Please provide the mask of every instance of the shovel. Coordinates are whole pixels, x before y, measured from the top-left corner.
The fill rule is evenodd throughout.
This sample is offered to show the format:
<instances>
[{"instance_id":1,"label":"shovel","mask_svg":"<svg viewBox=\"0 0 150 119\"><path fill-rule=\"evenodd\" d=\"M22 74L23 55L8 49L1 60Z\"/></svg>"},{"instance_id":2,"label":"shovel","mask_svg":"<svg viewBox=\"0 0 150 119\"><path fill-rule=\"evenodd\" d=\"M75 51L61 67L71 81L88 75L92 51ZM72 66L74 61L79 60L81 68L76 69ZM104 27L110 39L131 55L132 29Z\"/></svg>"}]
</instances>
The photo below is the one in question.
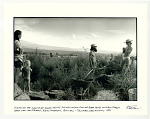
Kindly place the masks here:
<instances>
[{"instance_id":1,"label":"shovel","mask_svg":"<svg viewBox=\"0 0 150 119\"><path fill-rule=\"evenodd\" d=\"M91 69L82 80L85 80L88 76L94 69Z\"/></svg>"},{"instance_id":2,"label":"shovel","mask_svg":"<svg viewBox=\"0 0 150 119\"><path fill-rule=\"evenodd\" d=\"M91 69L82 80L85 80L88 76L94 69ZM105 69L107 67L105 66L101 67L103 68L97 68L100 69ZM95 69L97 69L96 67Z\"/></svg>"}]
</instances>

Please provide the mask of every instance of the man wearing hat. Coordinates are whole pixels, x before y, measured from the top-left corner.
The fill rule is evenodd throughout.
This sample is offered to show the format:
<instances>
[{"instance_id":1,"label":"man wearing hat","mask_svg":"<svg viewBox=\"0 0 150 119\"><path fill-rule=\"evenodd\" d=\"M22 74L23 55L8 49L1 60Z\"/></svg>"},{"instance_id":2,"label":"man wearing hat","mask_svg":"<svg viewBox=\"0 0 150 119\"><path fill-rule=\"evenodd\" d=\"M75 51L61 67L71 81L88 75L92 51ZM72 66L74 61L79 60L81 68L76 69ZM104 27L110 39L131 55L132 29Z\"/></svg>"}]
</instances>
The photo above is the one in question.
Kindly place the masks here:
<instances>
[{"instance_id":1,"label":"man wearing hat","mask_svg":"<svg viewBox=\"0 0 150 119\"><path fill-rule=\"evenodd\" d=\"M89 55L89 60L91 69L95 69L97 65L95 52L97 52L97 47L94 43L93 45L92 43Z\"/></svg>"},{"instance_id":2,"label":"man wearing hat","mask_svg":"<svg viewBox=\"0 0 150 119\"><path fill-rule=\"evenodd\" d=\"M128 39L127 38L126 42L123 43L126 43L127 46L126 47L123 54L123 60L121 64L121 67L122 69L125 64L128 69L130 65L130 55L132 51L132 45L131 47L132 43L132 40Z\"/></svg>"}]
</instances>

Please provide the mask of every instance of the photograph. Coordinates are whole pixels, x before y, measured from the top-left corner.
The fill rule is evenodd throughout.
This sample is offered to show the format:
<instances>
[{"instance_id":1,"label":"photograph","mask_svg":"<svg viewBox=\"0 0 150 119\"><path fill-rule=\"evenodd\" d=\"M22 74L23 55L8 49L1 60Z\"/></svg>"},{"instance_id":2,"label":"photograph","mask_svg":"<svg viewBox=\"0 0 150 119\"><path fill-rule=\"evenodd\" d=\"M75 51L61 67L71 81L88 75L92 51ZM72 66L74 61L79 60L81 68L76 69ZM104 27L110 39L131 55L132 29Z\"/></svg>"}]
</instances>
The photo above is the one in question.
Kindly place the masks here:
<instances>
[{"instance_id":1,"label":"photograph","mask_svg":"<svg viewBox=\"0 0 150 119\"><path fill-rule=\"evenodd\" d=\"M12 85L14 89L13 95L14 101L29 101L33 100L50 101L62 101L66 100L71 101L138 101L137 94L138 87L137 86L137 44L138 40L137 35L137 17L13 17L13 54L13 70L14 80Z\"/></svg>"}]
</instances>

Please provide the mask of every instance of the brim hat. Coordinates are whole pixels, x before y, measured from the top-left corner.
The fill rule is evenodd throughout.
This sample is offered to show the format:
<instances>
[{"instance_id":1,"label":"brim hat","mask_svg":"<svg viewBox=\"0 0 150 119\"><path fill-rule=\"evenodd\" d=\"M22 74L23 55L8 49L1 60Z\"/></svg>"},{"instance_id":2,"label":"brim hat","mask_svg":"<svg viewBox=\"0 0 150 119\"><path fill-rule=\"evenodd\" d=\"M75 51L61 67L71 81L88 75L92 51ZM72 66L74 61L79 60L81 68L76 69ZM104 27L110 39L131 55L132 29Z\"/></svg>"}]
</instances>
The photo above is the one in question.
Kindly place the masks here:
<instances>
[{"instance_id":1,"label":"brim hat","mask_svg":"<svg viewBox=\"0 0 150 119\"><path fill-rule=\"evenodd\" d=\"M94 44L92 44L91 47L98 47Z\"/></svg>"},{"instance_id":2,"label":"brim hat","mask_svg":"<svg viewBox=\"0 0 150 119\"><path fill-rule=\"evenodd\" d=\"M131 45L133 40L127 39L126 42L123 43L131 43Z\"/></svg>"}]
</instances>

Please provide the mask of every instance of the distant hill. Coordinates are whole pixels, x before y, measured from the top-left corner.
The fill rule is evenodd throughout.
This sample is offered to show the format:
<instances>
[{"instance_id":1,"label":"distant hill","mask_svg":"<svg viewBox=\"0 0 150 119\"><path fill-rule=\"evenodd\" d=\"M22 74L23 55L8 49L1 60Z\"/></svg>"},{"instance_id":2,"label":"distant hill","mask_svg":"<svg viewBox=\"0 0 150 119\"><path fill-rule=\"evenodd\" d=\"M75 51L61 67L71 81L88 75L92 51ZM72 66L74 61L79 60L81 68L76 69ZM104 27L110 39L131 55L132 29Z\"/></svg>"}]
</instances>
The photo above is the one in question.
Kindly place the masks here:
<instances>
[{"instance_id":1,"label":"distant hill","mask_svg":"<svg viewBox=\"0 0 150 119\"><path fill-rule=\"evenodd\" d=\"M27 41L23 41L22 39L21 44L23 48L37 49L35 48L46 50L56 50L69 51L81 51L79 49L75 49L66 47L62 47L52 46L42 45L34 43L29 42Z\"/></svg>"}]
</instances>

